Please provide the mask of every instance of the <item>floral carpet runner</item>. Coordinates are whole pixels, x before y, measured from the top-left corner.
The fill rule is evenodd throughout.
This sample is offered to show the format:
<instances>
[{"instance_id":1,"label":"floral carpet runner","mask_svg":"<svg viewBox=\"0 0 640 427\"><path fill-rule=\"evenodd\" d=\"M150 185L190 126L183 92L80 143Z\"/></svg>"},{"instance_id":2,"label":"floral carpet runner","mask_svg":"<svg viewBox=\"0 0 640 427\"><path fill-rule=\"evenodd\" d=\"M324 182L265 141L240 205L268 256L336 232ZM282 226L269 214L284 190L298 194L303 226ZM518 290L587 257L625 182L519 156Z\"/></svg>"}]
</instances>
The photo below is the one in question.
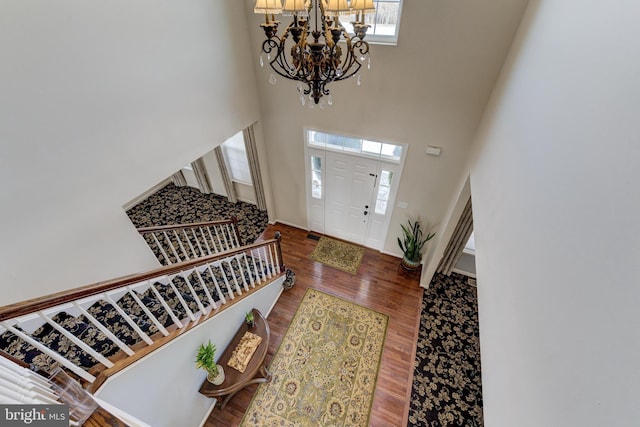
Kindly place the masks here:
<instances>
[{"instance_id":1,"label":"floral carpet runner","mask_svg":"<svg viewBox=\"0 0 640 427\"><path fill-rule=\"evenodd\" d=\"M339 269L352 274L356 274L365 250L361 247L322 236L319 240L317 245L310 257L314 261L320 262L331 267Z\"/></svg>"},{"instance_id":2,"label":"floral carpet runner","mask_svg":"<svg viewBox=\"0 0 640 427\"><path fill-rule=\"evenodd\" d=\"M270 365L273 376L270 383L262 384L258 389L240 425L245 426L369 426L369 419L389 316L312 289L308 289Z\"/></svg>"},{"instance_id":3,"label":"floral carpet runner","mask_svg":"<svg viewBox=\"0 0 640 427\"><path fill-rule=\"evenodd\" d=\"M483 426L483 411L477 295L477 289L469 284L466 277L453 273L449 277L438 273L433 279L428 289L424 292L413 385L408 423L408 427L479 427Z\"/></svg>"}]
</instances>

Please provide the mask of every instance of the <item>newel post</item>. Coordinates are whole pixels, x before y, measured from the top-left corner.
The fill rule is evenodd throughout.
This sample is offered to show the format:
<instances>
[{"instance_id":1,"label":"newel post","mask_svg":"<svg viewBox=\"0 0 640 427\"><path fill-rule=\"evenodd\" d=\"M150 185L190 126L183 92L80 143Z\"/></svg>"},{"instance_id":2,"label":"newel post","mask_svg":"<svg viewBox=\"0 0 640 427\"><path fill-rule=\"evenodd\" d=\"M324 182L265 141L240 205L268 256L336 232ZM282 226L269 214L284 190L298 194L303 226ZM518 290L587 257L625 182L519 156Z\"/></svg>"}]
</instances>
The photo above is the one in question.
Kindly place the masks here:
<instances>
[{"instance_id":1,"label":"newel post","mask_svg":"<svg viewBox=\"0 0 640 427\"><path fill-rule=\"evenodd\" d=\"M282 237L280 232L276 230L275 234L277 255L279 260L279 272L282 273L285 271L285 265L283 261L282 253L281 244Z\"/></svg>"}]
</instances>

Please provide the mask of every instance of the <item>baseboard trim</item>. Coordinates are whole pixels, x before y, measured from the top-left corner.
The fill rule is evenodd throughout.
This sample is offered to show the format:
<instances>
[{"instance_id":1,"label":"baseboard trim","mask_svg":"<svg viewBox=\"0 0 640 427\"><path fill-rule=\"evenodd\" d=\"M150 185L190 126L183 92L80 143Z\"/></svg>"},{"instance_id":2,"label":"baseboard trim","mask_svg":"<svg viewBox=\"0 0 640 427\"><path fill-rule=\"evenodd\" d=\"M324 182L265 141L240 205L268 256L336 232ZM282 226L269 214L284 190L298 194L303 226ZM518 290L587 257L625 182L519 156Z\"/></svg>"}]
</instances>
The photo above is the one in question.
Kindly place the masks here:
<instances>
[{"instance_id":1,"label":"baseboard trim","mask_svg":"<svg viewBox=\"0 0 640 427\"><path fill-rule=\"evenodd\" d=\"M125 211L127 211L134 207L164 187L172 182L171 178L167 178L141 194L135 198L130 201L126 203L122 206Z\"/></svg>"},{"instance_id":2,"label":"baseboard trim","mask_svg":"<svg viewBox=\"0 0 640 427\"><path fill-rule=\"evenodd\" d=\"M212 398L213 403L212 403L210 407L207 411L203 419L200 423L198 427L204 427L204 426L207 422L213 410L218 402L215 398Z\"/></svg>"},{"instance_id":3,"label":"baseboard trim","mask_svg":"<svg viewBox=\"0 0 640 427\"><path fill-rule=\"evenodd\" d=\"M397 253L389 252L391 251L380 250L379 252L382 254L392 256L399 259L402 259L403 256Z\"/></svg>"},{"instance_id":4,"label":"baseboard trim","mask_svg":"<svg viewBox=\"0 0 640 427\"><path fill-rule=\"evenodd\" d=\"M275 225L276 223L280 223L284 225L296 228L307 231L309 231L309 228L298 225L284 220L278 219L277 219L269 223L272 225Z\"/></svg>"},{"instance_id":5,"label":"baseboard trim","mask_svg":"<svg viewBox=\"0 0 640 427\"><path fill-rule=\"evenodd\" d=\"M477 274L454 268L452 271L453 272L469 277L476 279L476 275Z\"/></svg>"}]
</instances>

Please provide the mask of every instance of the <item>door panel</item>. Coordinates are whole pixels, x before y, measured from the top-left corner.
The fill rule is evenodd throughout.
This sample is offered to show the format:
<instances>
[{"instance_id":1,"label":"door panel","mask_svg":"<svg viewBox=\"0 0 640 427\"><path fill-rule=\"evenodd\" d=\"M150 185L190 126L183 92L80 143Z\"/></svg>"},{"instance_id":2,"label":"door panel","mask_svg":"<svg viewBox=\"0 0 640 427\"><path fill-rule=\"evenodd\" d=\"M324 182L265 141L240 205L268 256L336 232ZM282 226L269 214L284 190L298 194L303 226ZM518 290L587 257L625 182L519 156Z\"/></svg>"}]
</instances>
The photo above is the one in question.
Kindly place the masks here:
<instances>
[{"instance_id":1,"label":"door panel","mask_svg":"<svg viewBox=\"0 0 640 427\"><path fill-rule=\"evenodd\" d=\"M327 187L326 198L325 233L360 244L365 243L368 226L368 222L378 161L374 160L332 152L326 152L326 158L327 170L326 175Z\"/></svg>"},{"instance_id":2,"label":"door panel","mask_svg":"<svg viewBox=\"0 0 640 427\"><path fill-rule=\"evenodd\" d=\"M395 198L400 178L401 165L394 163L341 152L305 147L306 165L307 223L310 230L329 235L380 250L384 247Z\"/></svg>"}]
</instances>

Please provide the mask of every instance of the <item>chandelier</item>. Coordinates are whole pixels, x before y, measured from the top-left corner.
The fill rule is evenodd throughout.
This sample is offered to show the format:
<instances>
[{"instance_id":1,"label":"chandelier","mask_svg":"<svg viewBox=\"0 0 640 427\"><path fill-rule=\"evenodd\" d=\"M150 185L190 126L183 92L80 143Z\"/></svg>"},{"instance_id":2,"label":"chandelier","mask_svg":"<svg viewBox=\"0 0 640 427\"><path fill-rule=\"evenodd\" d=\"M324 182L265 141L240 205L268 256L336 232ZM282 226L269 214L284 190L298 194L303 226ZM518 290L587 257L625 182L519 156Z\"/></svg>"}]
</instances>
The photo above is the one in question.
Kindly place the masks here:
<instances>
[{"instance_id":1,"label":"chandelier","mask_svg":"<svg viewBox=\"0 0 640 427\"><path fill-rule=\"evenodd\" d=\"M370 25L364 23L365 14L376 11L372 0L294 0L276 0L257 0L253 11L265 14L265 22L261 25L267 37L262 46L262 52L267 55L267 60L275 73L290 80L298 81L297 87L302 105L309 99L311 107L319 103L322 108L326 102L320 98L327 95L327 104L332 105L332 99L327 85L332 82L344 80L357 75L357 84L361 85L359 72L365 61L370 69L369 45L364 39ZM288 25L281 36L276 35L279 23L273 15L282 13L293 16L292 22ZM339 16L355 15L355 21L351 22L354 35L350 36L347 30L340 24ZM276 84L276 75L271 74L269 83ZM264 67L264 60L261 54L260 63ZM344 45L338 43L344 39Z\"/></svg>"}]
</instances>

